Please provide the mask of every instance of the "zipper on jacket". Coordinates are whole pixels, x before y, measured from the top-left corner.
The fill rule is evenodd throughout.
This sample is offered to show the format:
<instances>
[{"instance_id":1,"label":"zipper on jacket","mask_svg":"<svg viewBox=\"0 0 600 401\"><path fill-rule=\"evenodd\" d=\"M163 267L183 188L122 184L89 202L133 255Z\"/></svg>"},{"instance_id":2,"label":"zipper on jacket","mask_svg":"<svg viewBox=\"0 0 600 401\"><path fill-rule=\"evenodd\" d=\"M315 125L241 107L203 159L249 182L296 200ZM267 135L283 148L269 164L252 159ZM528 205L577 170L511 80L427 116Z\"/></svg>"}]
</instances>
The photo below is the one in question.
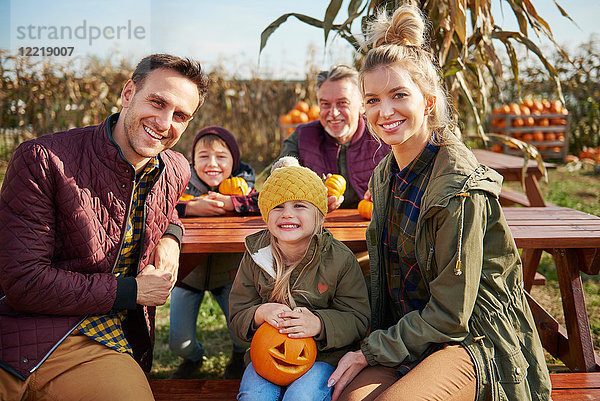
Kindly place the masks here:
<instances>
[{"instance_id":1,"label":"zipper on jacket","mask_svg":"<svg viewBox=\"0 0 600 401\"><path fill-rule=\"evenodd\" d=\"M144 248L143 250L144 243L144 239L146 227L145 223L147 214L146 212L147 208L147 200L155 185L160 179L164 172L166 166L160 171L160 163L159 165L159 173L156 177L148 191L148 192L144 200L144 205L143 216L142 220L144 223L140 234L140 238L141 244L140 242L139 256L136 267L135 272L136 276L140 270L141 261L144 255Z\"/></svg>"},{"instance_id":2,"label":"zipper on jacket","mask_svg":"<svg viewBox=\"0 0 600 401\"><path fill-rule=\"evenodd\" d=\"M75 329L90 315L85 315L84 317L80 319L76 325L71 328L73 329L70 330L58 341L38 363L37 365L32 368L29 372L32 373L39 368L42 364L51 354L68 336L72 334Z\"/></svg>"}]
</instances>

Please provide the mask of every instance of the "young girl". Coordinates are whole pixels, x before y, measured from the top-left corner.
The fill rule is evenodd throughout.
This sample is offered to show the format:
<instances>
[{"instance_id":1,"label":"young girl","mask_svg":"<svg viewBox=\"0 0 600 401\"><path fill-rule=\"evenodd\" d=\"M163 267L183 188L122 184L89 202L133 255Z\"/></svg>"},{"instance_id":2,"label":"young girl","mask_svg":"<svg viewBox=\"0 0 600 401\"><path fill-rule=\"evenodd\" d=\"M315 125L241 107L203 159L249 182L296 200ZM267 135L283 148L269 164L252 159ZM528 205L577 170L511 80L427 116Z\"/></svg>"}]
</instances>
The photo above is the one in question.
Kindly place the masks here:
<instances>
[{"instance_id":1,"label":"young girl","mask_svg":"<svg viewBox=\"0 0 600 401\"><path fill-rule=\"evenodd\" d=\"M259 196L258 203L263 218L267 224L267 229L246 237L246 250L230 294L231 329L241 340L251 341L254 333L260 325L266 322L292 338L314 337L318 350L317 360L310 370L287 387L282 387L269 382L257 374L251 363L245 370L240 387L239 400L328 400L331 396L331 389L327 387L327 381L339 359L346 351L358 349L358 342L366 335L369 324L369 308L365 282L357 261L353 254L345 245L333 238L330 232L322 227L327 208L327 191L321 179L310 169L298 166L276 168L266 181Z\"/></svg>"},{"instance_id":2,"label":"young girl","mask_svg":"<svg viewBox=\"0 0 600 401\"><path fill-rule=\"evenodd\" d=\"M425 21L416 5L404 4L390 18L382 12L371 27L370 43L374 46L365 57L360 76L367 120L372 132L393 149L375 169L369 186L374 203L372 220L367 232L370 266L372 321L371 332L358 350L342 357L328 384L336 386L333 399L356 400L550 400L550 381L541 345L523 288L521 260L498 200L502 176L477 162L474 156L453 134L447 100L433 56L424 43Z\"/></svg>"}]
</instances>

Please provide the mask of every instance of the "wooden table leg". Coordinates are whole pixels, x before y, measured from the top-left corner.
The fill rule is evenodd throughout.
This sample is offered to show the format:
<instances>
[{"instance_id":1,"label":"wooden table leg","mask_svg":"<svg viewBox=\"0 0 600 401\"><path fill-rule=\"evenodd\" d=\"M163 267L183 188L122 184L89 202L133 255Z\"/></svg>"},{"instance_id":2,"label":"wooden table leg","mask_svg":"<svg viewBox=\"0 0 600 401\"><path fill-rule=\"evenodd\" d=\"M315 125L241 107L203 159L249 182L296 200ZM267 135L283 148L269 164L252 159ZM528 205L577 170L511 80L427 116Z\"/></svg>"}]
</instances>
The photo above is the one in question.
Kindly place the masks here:
<instances>
[{"instance_id":1,"label":"wooden table leg","mask_svg":"<svg viewBox=\"0 0 600 401\"><path fill-rule=\"evenodd\" d=\"M534 280L539 264L543 250L541 249L523 249L521 256L523 268L524 289L529 292L533 285Z\"/></svg>"},{"instance_id":2,"label":"wooden table leg","mask_svg":"<svg viewBox=\"0 0 600 401\"><path fill-rule=\"evenodd\" d=\"M581 279L578 267L580 263L579 258L579 254L576 249L553 249L553 255L556 266L569 342L569 352L575 366L568 366L573 370L583 372L600 371L600 367L595 355L585 303Z\"/></svg>"},{"instance_id":3,"label":"wooden table leg","mask_svg":"<svg viewBox=\"0 0 600 401\"><path fill-rule=\"evenodd\" d=\"M536 177L532 174L528 174L525 178L525 186L526 194L530 202L530 207L545 207L546 205L541 193Z\"/></svg>"}]
</instances>

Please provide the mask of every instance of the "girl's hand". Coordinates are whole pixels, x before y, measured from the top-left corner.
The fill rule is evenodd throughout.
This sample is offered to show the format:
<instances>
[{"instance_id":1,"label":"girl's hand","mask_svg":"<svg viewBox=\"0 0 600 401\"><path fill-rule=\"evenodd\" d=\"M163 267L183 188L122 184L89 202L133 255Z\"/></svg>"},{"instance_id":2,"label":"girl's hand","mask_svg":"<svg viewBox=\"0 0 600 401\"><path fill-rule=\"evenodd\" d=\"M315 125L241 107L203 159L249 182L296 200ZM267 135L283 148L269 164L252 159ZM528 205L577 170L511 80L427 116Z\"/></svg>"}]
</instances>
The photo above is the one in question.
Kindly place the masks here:
<instances>
[{"instance_id":1,"label":"girl's hand","mask_svg":"<svg viewBox=\"0 0 600 401\"><path fill-rule=\"evenodd\" d=\"M188 202L186 208L186 216L216 216L225 214L224 204L222 201L211 199L207 196L198 197Z\"/></svg>"},{"instance_id":2,"label":"girl's hand","mask_svg":"<svg viewBox=\"0 0 600 401\"><path fill-rule=\"evenodd\" d=\"M298 307L291 311L283 312L279 314L279 317L283 319L282 328L278 331L283 334L287 334L291 338L300 338L313 337L319 335L322 329L322 323L319 317L314 314L308 309L304 307Z\"/></svg>"},{"instance_id":3,"label":"girl's hand","mask_svg":"<svg viewBox=\"0 0 600 401\"><path fill-rule=\"evenodd\" d=\"M341 393L347 385L362 369L368 365L365 357L361 350L346 353L339 361L337 367L328 380L328 387L335 386L331 400L336 401Z\"/></svg>"},{"instance_id":4,"label":"girl's hand","mask_svg":"<svg viewBox=\"0 0 600 401\"><path fill-rule=\"evenodd\" d=\"M227 211L232 211L234 210L234 206L232 201L231 196L221 194L217 192L215 192L209 191L209 192L206 198L209 199L222 202L223 204L223 208Z\"/></svg>"},{"instance_id":5,"label":"girl's hand","mask_svg":"<svg viewBox=\"0 0 600 401\"><path fill-rule=\"evenodd\" d=\"M282 327L284 319L279 316L282 313L292 311L287 305L276 303L266 303L259 306L255 312L254 317L254 322L257 327L266 322L276 328Z\"/></svg>"}]
</instances>

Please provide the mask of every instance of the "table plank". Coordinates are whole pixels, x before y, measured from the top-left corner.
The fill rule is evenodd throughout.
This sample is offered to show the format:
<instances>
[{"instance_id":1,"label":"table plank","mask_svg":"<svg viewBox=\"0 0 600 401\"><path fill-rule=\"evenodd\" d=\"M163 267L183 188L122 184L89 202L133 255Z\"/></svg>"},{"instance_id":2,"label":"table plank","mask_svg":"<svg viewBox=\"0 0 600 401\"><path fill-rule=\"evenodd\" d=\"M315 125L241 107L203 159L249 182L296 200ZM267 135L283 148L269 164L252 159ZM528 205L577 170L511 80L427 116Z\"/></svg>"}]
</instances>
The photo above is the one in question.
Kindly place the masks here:
<instances>
[{"instance_id":1,"label":"table plank","mask_svg":"<svg viewBox=\"0 0 600 401\"><path fill-rule=\"evenodd\" d=\"M479 162L497 171L509 172L521 174L524 163L524 158L519 156L509 155L482 149L473 149L472 151ZM539 170L537 162L530 159L527 164L527 169L528 173L538 173L541 177L541 173ZM556 168L556 165L552 163L544 162L545 169L552 169Z\"/></svg>"}]
</instances>

